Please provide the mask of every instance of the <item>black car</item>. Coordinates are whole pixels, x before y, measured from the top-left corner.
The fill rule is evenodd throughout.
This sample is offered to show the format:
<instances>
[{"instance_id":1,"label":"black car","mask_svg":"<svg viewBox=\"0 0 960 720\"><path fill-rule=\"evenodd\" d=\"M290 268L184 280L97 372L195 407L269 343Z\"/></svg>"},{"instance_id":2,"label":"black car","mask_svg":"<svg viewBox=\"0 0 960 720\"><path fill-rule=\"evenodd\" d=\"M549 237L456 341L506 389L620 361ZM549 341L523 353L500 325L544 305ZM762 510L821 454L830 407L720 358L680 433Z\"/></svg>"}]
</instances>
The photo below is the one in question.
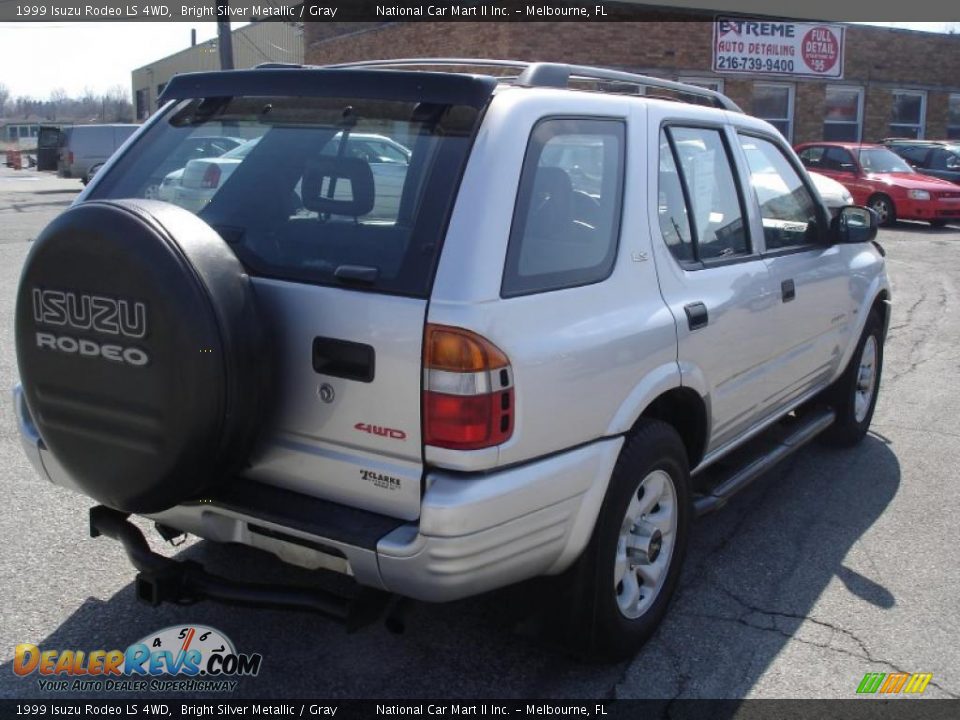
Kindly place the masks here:
<instances>
[{"instance_id":1,"label":"black car","mask_svg":"<svg viewBox=\"0 0 960 720\"><path fill-rule=\"evenodd\" d=\"M952 142L946 141L886 139L884 145L902 157L913 167L923 174L934 176L956 183L960 185L960 141Z\"/></svg>"}]
</instances>

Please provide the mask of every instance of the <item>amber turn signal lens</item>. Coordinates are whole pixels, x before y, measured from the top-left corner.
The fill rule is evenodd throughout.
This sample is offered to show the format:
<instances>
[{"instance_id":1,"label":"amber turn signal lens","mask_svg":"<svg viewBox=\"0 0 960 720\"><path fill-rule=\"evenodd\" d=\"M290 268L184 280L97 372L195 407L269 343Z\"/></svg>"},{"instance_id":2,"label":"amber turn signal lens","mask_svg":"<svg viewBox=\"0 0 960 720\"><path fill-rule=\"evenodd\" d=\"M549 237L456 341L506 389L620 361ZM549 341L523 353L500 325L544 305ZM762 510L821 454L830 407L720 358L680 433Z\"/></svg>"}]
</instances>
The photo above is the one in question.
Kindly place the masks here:
<instances>
[{"instance_id":1,"label":"amber turn signal lens","mask_svg":"<svg viewBox=\"0 0 960 720\"><path fill-rule=\"evenodd\" d=\"M457 372L477 372L496 369L508 366L509 362L504 353L486 339L467 330L439 325L427 325L424 368Z\"/></svg>"}]
</instances>

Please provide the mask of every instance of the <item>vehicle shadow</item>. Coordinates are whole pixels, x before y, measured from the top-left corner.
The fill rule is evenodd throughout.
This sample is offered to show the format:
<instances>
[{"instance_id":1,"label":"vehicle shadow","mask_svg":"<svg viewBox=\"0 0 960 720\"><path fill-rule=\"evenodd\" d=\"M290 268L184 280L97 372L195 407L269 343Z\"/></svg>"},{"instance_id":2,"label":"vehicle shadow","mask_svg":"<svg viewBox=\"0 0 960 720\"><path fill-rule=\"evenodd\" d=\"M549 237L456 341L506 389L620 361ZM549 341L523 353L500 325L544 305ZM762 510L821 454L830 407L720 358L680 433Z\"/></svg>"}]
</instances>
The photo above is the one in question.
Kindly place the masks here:
<instances>
[{"instance_id":1,"label":"vehicle shadow","mask_svg":"<svg viewBox=\"0 0 960 720\"><path fill-rule=\"evenodd\" d=\"M231 697L414 698L550 698L683 697L740 698L748 693L785 644L814 630L856 647L855 629L844 626L851 618L815 619L803 624L826 586L836 580L867 607L891 609L898 601L876 579L848 567L846 556L894 498L900 483L899 462L886 442L872 435L853 450L835 451L812 445L763 477L722 510L696 522L678 595L659 632L631 663L591 665L557 649L552 639L571 630L543 624L531 634L530 611L554 604L556 582L535 582L444 605L415 604L408 613L406 633L394 636L380 622L349 635L335 623L314 615L213 605L147 607L135 601L132 582L107 600L90 598L39 645L43 649L121 649L147 635L170 625L207 624L225 632L240 652L264 655L259 676L243 679ZM270 556L249 548L199 541L180 553L179 558L200 561L215 573L264 581L331 583L331 577L276 564ZM56 697L38 690L36 673L25 679L14 675L10 662L0 667L0 697ZM106 693L84 693L83 697L116 696Z\"/></svg>"},{"instance_id":2,"label":"vehicle shadow","mask_svg":"<svg viewBox=\"0 0 960 720\"><path fill-rule=\"evenodd\" d=\"M942 227L933 227L929 223L921 221L908 221L898 220L890 227L884 229L895 231L899 233L917 234L936 238L953 239L960 236L960 224L956 223L946 225Z\"/></svg>"},{"instance_id":3,"label":"vehicle shadow","mask_svg":"<svg viewBox=\"0 0 960 720\"><path fill-rule=\"evenodd\" d=\"M830 449L814 443L766 475L719 512L701 519L690 549L681 586L671 611L656 637L642 651L626 674L621 696L644 697L647 690L638 674L666 673L672 680L672 689L659 685L656 695L677 698L741 698L748 694L787 643L794 642L851 655L866 665L871 661L860 634L867 637L876 613L892 609L898 601L873 572L877 570L858 542L885 510L899 490L901 474L899 461L886 439L871 432L859 446L845 450ZM839 585L824 608L813 609L830 584ZM837 604L837 592L854 596ZM780 696L792 696L788 687L779 691Z\"/></svg>"}]
</instances>

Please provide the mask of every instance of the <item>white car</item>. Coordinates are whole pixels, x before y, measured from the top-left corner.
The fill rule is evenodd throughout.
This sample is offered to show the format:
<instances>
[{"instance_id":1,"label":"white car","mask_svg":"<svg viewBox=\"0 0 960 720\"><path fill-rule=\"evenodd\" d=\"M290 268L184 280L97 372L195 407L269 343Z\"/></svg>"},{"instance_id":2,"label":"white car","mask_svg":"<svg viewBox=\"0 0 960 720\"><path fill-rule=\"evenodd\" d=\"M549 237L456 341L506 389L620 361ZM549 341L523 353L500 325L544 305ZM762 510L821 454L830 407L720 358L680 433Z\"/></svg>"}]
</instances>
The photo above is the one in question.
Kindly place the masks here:
<instances>
[{"instance_id":1,"label":"white car","mask_svg":"<svg viewBox=\"0 0 960 720\"><path fill-rule=\"evenodd\" d=\"M854 205L853 197L844 185L822 174L812 171L807 172L813 182L816 189L821 198L833 216L837 215L842 207Z\"/></svg>"},{"instance_id":2,"label":"white car","mask_svg":"<svg viewBox=\"0 0 960 720\"><path fill-rule=\"evenodd\" d=\"M183 168L167 175L160 187L159 198L177 205L195 213L200 212L213 198L240 164L259 142L257 137L218 157L192 160ZM376 203L373 213L374 217L387 218L396 217L410 153L406 147L385 136L366 133L349 134L346 152L347 156L362 159L370 164L376 187ZM323 150L323 154L331 155L337 152L340 133L336 134ZM342 185L335 190L338 199L350 190Z\"/></svg>"},{"instance_id":3,"label":"white car","mask_svg":"<svg viewBox=\"0 0 960 720\"><path fill-rule=\"evenodd\" d=\"M240 145L218 157L190 160L185 167L167 174L159 187L158 198L177 205L195 213L200 212L208 203L247 155L259 143L259 138L255 138Z\"/></svg>"}]
</instances>

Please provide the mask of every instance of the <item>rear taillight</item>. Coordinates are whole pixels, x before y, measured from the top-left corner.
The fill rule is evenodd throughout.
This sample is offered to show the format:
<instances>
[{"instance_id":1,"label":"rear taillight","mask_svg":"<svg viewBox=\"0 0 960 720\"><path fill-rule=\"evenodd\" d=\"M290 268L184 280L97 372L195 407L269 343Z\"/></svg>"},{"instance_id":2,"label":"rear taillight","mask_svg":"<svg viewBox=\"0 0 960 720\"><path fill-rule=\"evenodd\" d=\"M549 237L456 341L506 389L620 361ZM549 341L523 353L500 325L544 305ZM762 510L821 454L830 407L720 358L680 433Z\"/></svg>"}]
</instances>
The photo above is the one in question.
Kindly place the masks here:
<instances>
[{"instance_id":1,"label":"rear taillight","mask_svg":"<svg viewBox=\"0 0 960 720\"><path fill-rule=\"evenodd\" d=\"M499 445L509 439L513 433L514 397L512 372L509 361L502 351L485 338L464 329L437 325L427 325L424 352L424 440L426 445L459 450L475 450Z\"/></svg>"},{"instance_id":2,"label":"rear taillight","mask_svg":"<svg viewBox=\"0 0 960 720\"><path fill-rule=\"evenodd\" d=\"M210 189L217 188L219 184L221 176L221 171L218 165L212 164L207 166L201 180L200 187Z\"/></svg>"}]
</instances>

